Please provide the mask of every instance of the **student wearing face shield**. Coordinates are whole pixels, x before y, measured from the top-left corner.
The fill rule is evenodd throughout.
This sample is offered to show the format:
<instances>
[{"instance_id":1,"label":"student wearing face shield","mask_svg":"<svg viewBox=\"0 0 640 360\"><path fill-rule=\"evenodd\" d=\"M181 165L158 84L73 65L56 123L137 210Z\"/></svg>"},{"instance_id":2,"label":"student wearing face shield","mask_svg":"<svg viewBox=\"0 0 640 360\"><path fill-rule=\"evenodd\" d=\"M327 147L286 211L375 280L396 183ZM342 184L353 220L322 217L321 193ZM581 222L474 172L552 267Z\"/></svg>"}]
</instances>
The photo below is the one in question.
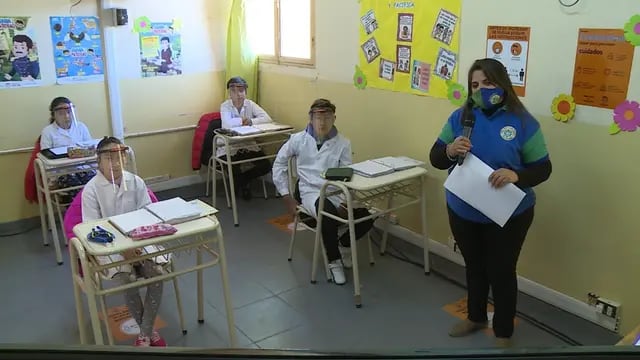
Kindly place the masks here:
<instances>
[{"instance_id":1,"label":"student wearing face shield","mask_svg":"<svg viewBox=\"0 0 640 360\"><path fill-rule=\"evenodd\" d=\"M66 146L75 146L80 143L87 142L92 140L89 130L85 124L77 120L76 116L75 107L71 101L65 97L58 97L53 99L49 107L50 114L49 125L42 130L40 142L41 149L47 149Z\"/></svg>"}]
</instances>

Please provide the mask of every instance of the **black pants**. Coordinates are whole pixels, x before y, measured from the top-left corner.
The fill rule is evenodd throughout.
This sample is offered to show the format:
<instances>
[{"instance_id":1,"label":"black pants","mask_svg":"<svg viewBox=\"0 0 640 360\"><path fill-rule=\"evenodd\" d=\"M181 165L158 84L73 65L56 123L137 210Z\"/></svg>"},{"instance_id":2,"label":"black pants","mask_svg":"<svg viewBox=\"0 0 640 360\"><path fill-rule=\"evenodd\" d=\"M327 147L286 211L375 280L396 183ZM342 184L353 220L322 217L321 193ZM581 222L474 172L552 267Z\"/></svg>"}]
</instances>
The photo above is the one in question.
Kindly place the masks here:
<instances>
[{"instance_id":1,"label":"black pants","mask_svg":"<svg viewBox=\"0 0 640 360\"><path fill-rule=\"evenodd\" d=\"M449 208L449 218L451 230L465 260L468 300L468 319L474 322L487 322L487 304L489 291L491 287L494 303L493 329L496 337L510 338L513 333L518 289L517 284L516 265L525 238L534 216L534 208L533 207L511 218L503 228L494 223L487 224L471 222L460 217Z\"/></svg>"},{"instance_id":2,"label":"black pants","mask_svg":"<svg viewBox=\"0 0 640 360\"><path fill-rule=\"evenodd\" d=\"M268 159L261 159L250 162L253 166L245 172L241 172L240 164L236 165L233 165L233 170L234 182L236 189L240 189L248 187L251 180L258 178L267 174L271 171L271 164ZM250 151L242 149L230 157L232 161L240 161L265 156L264 151ZM225 160L226 160L228 156L224 155L220 157Z\"/></svg>"},{"instance_id":3,"label":"black pants","mask_svg":"<svg viewBox=\"0 0 640 360\"><path fill-rule=\"evenodd\" d=\"M338 237L338 229L341 223L324 215L322 221L322 237L327 256L329 262L340 259L341 257L338 247L339 244L344 247L350 247L350 242L349 231L345 232L342 236ZM374 219L369 219L355 224L355 233L356 239L362 238L373 227ZM338 211L331 201L325 198L324 205L324 211L334 215L339 216ZM372 214L365 208L353 208L354 220L356 220ZM315 203L316 210L319 211L319 198Z\"/></svg>"}]
</instances>

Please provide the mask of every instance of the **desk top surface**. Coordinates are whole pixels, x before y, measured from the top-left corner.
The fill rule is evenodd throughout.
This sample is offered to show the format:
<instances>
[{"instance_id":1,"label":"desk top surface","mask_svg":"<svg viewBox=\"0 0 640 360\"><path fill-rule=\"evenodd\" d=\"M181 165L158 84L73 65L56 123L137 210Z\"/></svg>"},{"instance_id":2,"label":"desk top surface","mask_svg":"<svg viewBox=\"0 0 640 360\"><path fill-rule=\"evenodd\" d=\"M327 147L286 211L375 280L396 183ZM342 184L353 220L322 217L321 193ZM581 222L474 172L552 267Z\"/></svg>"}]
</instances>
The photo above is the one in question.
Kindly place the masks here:
<instances>
[{"instance_id":1,"label":"desk top surface","mask_svg":"<svg viewBox=\"0 0 640 360\"><path fill-rule=\"evenodd\" d=\"M394 172L386 175L375 177L365 177L354 173L351 181L344 182L333 181L329 183L340 183L346 186L347 188L358 191L367 191L372 190L404 181L423 176L427 174L427 170L421 167L415 167L408 169Z\"/></svg>"},{"instance_id":2,"label":"desk top surface","mask_svg":"<svg viewBox=\"0 0 640 360\"><path fill-rule=\"evenodd\" d=\"M45 156L41 153L38 153L36 159L43 163L44 167L60 167L70 165L74 165L78 164L96 162L98 157L95 155L89 157L77 158L68 158L68 157L56 159L50 159Z\"/></svg>"},{"instance_id":3,"label":"desk top surface","mask_svg":"<svg viewBox=\"0 0 640 360\"><path fill-rule=\"evenodd\" d=\"M296 130L292 127L288 127L281 129L275 130L271 130L263 131L246 135L229 135L222 133L218 133L219 128L214 131L215 137L219 137L231 141L244 141L253 139L257 139L268 136L282 134L288 134ZM286 124L272 123L275 125L284 125Z\"/></svg>"},{"instance_id":4,"label":"desk top surface","mask_svg":"<svg viewBox=\"0 0 640 360\"><path fill-rule=\"evenodd\" d=\"M74 235L79 239L87 253L94 256L107 255L118 253L131 249L144 247L150 245L159 245L169 241L216 230L220 225L216 216L211 215L174 225L178 231L172 235L155 237L143 240L134 240L118 231L116 227L107 219L102 219L79 224L73 228ZM95 226L99 226L115 235L114 241L108 245L90 241L86 238ZM198 205L210 211L216 209L197 199Z\"/></svg>"}]
</instances>

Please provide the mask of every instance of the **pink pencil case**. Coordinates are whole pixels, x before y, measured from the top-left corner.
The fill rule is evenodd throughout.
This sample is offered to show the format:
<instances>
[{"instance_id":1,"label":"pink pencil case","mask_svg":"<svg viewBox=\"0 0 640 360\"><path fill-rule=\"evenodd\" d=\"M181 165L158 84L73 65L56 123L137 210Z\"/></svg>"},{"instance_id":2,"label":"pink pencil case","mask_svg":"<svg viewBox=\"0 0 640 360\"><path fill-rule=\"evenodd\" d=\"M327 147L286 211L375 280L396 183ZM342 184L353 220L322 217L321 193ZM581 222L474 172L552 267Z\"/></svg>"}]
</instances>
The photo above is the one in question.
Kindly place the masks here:
<instances>
[{"instance_id":1,"label":"pink pencil case","mask_svg":"<svg viewBox=\"0 0 640 360\"><path fill-rule=\"evenodd\" d=\"M175 227L169 224L153 224L155 225L141 226L136 228L129 233L129 237L136 240L146 239L161 236L174 234L177 230Z\"/></svg>"}]
</instances>

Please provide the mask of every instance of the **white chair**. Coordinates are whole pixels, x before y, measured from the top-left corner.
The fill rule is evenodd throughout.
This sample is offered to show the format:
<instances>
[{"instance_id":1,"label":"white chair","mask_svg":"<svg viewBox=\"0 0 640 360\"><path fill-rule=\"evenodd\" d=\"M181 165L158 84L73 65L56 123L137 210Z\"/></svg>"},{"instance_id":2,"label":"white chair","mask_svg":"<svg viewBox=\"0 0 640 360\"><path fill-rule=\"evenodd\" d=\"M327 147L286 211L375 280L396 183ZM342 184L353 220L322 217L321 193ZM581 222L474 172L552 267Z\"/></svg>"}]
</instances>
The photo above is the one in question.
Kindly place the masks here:
<instances>
[{"instance_id":1,"label":"white chair","mask_svg":"<svg viewBox=\"0 0 640 360\"><path fill-rule=\"evenodd\" d=\"M292 261L295 241L299 225L315 234L317 222L316 218L309 214L303 206L298 205L296 209L289 248L288 261ZM293 157L289 159L288 165L289 191L291 197L296 193L297 173L295 166L297 158ZM328 261L323 243L321 240L319 246L314 246L314 249L319 248L322 253L325 270L328 282L333 280L328 265ZM368 244L369 259L370 265L374 265L375 263L371 241L369 234L366 234L366 240ZM316 283L312 279L311 283Z\"/></svg>"},{"instance_id":2,"label":"white chair","mask_svg":"<svg viewBox=\"0 0 640 360\"><path fill-rule=\"evenodd\" d=\"M226 200L228 208L231 208L231 204L230 200L229 189L230 185L228 185L227 180L228 171L225 168L223 171L223 165L218 163L218 164L214 169L214 163L216 163L214 157L216 155L212 155L209 160L207 167L206 188L206 196L209 196L210 181L216 181L216 174L220 174L222 177ZM264 198L268 200L268 194L267 190L265 176L261 177Z\"/></svg>"}]
</instances>

